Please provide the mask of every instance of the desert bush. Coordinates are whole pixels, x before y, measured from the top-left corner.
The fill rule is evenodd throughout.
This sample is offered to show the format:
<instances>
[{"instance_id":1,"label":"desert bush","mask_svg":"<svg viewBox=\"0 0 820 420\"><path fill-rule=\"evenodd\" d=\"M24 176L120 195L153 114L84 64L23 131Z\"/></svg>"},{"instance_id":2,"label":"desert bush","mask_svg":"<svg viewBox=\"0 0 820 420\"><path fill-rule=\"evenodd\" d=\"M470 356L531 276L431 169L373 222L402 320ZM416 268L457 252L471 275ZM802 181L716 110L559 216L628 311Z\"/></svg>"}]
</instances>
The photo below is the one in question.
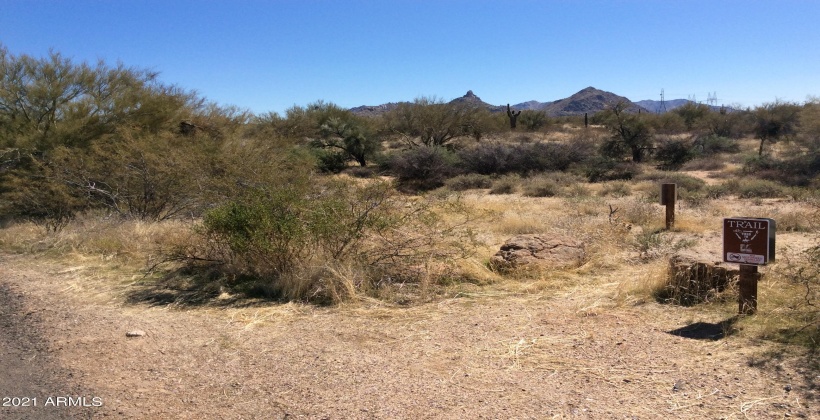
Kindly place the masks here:
<instances>
[{"instance_id":1,"label":"desert bush","mask_svg":"<svg viewBox=\"0 0 820 420\"><path fill-rule=\"evenodd\" d=\"M518 124L528 131L538 131L548 126L550 122L549 118L546 113L547 112L536 110L523 110L517 119Z\"/></svg>"},{"instance_id":2,"label":"desert bush","mask_svg":"<svg viewBox=\"0 0 820 420\"><path fill-rule=\"evenodd\" d=\"M500 178L496 179L493 183L489 192L491 194L512 194L516 192L518 188L521 181L520 176L514 175L507 175Z\"/></svg>"},{"instance_id":3,"label":"desert bush","mask_svg":"<svg viewBox=\"0 0 820 420\"><path fill-rule=\"evenodd\" d=\"M615 180L629 180L641 173L641 168L633 162L626 162L622 160L603 157L599 157L591 159L582 166L582 170L586 178L591 182L597 182Z\"/></svg>"},{"instance_id":4,"label":"desert bush","mask_svg":"<svg viewBox=\"0 0 820 420\"><path fill-rule=\"evenodd\" d=\"M652 149L653 143L653 134L647 121L639 115L631 114L628 109L628 103L620 102L610 109L602 112L596 117L601 119L611 133L610 138L601 146L601 153L605 156L616 159L629 155L634 163L642 162L647 151Z\"/></svg>"},{"instance_id":5,"label":"desert bush","mask_svg":"<svg viewBox=\"0 0 820 420\"><path fill-rule=\"evenodd\" d=\"M696 153L702 156L708 156L720 153L737 153L740 149L736 140L728 137L711 134L710 135L699 137L694 141L693 146Z\"/></svg>"},{"instance_id":6,"label":"desert bush","mask_svg":"<svg viewBox=\"0 0 820 420\"><path fill-rule=\"evenodd\" d=\"M788 193L787 189L781 185L775 182L759 179L746 179L740 182L736 190L739 198L772 198L785 197Z\"/></svg>"},{"instance_id":7,"label":"desert bush","mask_svg":"<svg viewBox=\"0 0 820 420\"><path fill-rule=\"evenodd\" d=\"M413 190L430 190L443 186L446 179L458 174L457 164L458 158L454 153L440 147L426 147L422 146L389 156L388 165L389 169L395 176L400 187Z\"/></svg>"},{"instance_id":8,"label":"desert bush","mask_svg":"<svg viewBox=\"0 0 820 420\"><path fill-rule=\"evenodd\" d=\"M229 286L245 287L250 283L270 297L288 300L305 300L320 303L333 303L384 282L418 282L430 273L424 268L432 265L439 268L452 263L454 258L469 255L472 235L465 227L469 212L460 203L408 200L395 193L388 183L375 181L365 186L345 181L329 182L260 186L208 212L197 230L199 242L184 249L175 249L176 257L186 262L189 270L217 273Z\"/></svg>"},{"instance_id":9,"label":"desert bush","mask_svg":"<svg viewBox=\"0 0 820 420\"><path fill-rule=\"evenodd\" d=\"M452 191L463 191L473 189L484 189L492 187L493 181L489 176L478 174L464 174L456 176L445 181L445 185Z\"/></svg>"},{"instance_id":10,"label":"desert bush","mask_svg":"<svg viewBox=\"0 0 820 420\"><path fill-rule=\"evenodd\" d=\"M783 261L770 275L778 282L778 286L772 289L767 297L768 305L774 308L766 317L766 324L762 332L763 337L790 343L795 343L816 349L820 343L820 310L817 305L820 295L820 246L815 246L806 250L797 256Z\"/></svg>"},{"instance_id":11,"label":"desert bush","mask_svg":"<svg viewBox=\"0 0 820 420\"><path fill-rule=\"evenodd\" d=\"M384 115L384 120L388 130L401 135L406 144L413 146L443 147L450 144L453 140L463 137L473 137L480 138L486 128L492 125L487 111L468 102L452 103L447 103L435 98L423 98L418 98L412 103L402 103L393 110Z\"/></svg>"},{"instance_id":12,"label":"desert bush","mask_svg":"<svg viewBox=\"0 0 820 420\"><path fill-rule=\"evenodd\" d=\"M689 142L685 140L671 139L667 138L665 139L659 139L657 147L655 150L655 157L660 163L658 168L665 170L674 170L679 169L687 162L693 159L697 155Z\"/></svg>"},{"instance_id":13,"label":"desert bush","mask_svg":"<svg viewBox=\"0 0 820 420\"><path fill-rule=\"evenodd\" d=\"M348 163L349 158L346 154L335 151L324 149L316 149L314 153L317 163L317 167L321 172L330 173L339 173L345 170L348 166L347 161Z\"/></svg>"},{"instance_id":14,"label":"desert bush","mask_svg":"<svg viewBox=\"0 0 820 420\"><path fill-rule=\"evenodd\" d=\"M639 200L635 200L633 199L626 202L620 210L619 214L623 222L627 222L639 226L648 226L651 221L658 219L660 213L654 204Z\"/></svg>"},{"instance_id":15,"label":"desert bush","mask_svg":"<svg viewBox=\"0 0 820 420\"><path fill-rule=\"evenodd\" d=\"M530 197L551 197L559 195L561 192L561 186L554 180L549 177L541 176L534 177L523 180L522 191L522 195Z\"/></svg>"},{"instance_id":16,"label":"desert bush","mask_svg":"<svg viewBox=\"0 0 820 420\"><path fill-rule=\"evenodd\" d=\"M683 120L686 130L690 131L697 127L710 114L710 110L708 106L704 104L698 104L691 101L673 110L673 112L681 116Z\"/></svg>"},{"instance_id":17,"label":"desert bush","mask_svg":"<svg viewBox=\"0 0 820 420\"><path fill-rule=\"evenodd\" d=\"M624 182L618 181L611 182L607 182L603 183L599 195L604 196L618 197L622 197L629 196L632 192L629 184Z\"/></svg>"},{"instance_id":18,"label":"desert bush","mask_svg":"<svg viewBox=\"0 0 820 420\"><path fill-rule=\"evenodd\" d=\"M507 144L503 143L483 143L457 151L463 169L467 172L477 173L486 175L495 174L499 175L513 173L524 175L537 172L558 171L567 170L571 165L581 163L587 160L592 153L590 144L585 142L571 143L534 143Z\"/></svg>"},{"instance_id":19,"label":"desert bush","mask_svg":"<svg viewBox=\"0 0 820 420\"><path fill-rule=\"evenodd\" d=\"M731 179L721 184L706 187L706 193L709 198L718 198L733 195L742 198L772 198L785 197L789 192L787 188L775 182L761 179L751 178L743 178L739 179Z\"/></svg>"}]
</instances>

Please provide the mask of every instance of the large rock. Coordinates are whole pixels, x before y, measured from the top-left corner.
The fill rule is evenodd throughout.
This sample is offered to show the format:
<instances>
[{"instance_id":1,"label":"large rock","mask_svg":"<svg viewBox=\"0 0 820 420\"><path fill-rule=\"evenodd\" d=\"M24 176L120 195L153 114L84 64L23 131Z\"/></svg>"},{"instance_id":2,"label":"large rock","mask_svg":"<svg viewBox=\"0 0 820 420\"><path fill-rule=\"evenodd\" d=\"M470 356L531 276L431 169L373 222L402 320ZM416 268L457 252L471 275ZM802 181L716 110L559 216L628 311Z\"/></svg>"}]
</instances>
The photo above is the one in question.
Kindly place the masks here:
<instances>
[{"instance_id":1,"label":"large rock","mask_svg":"<svg viewBox=\"0 0 820 420\"><path fill-rule=\"evenodd\" d=\"M498 270L506 270L525 267L530 268L542 269L576 267L582 265L586 256L584 243L574 238L557 235L535 234L517 235L506 241L499 251L490 260L491 267Z\"/></svg>"},{"instance_id":2,"label":"large rock","mask_svg":"<svg viewBox=\"0 0 820 420\"><path fill-rule=\"evenodd\" d=\"M722 263L720 256L696 251L685 251L670 256L667 283L659 297L668 302L687 306L715 299L736 280L739 273L738 265Z\"/></svg>"}]
</instances>

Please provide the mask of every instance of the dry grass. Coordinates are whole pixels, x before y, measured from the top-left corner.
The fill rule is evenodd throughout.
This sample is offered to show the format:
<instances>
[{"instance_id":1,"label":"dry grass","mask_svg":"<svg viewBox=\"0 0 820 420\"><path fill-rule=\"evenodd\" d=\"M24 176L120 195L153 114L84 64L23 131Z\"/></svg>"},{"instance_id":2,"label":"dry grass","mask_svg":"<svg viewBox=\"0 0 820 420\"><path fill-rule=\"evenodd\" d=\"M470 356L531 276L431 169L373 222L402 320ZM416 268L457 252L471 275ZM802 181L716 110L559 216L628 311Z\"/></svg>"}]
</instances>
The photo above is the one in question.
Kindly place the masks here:
<instances>
[{"instance_id":1,"label":"dry grass","mask_svg":"<svg viewBox=\"0 0 820 420\"><path fill-rule=\"evenodd\" d=\"M564 293L579 297L579 313L598 313L610 307L628 307L653 301L656 293L666 283L667 256L684 247L713 248L718 245L722 218L739 216L775 218L779 232L799 232L809 238L820 230L817 206L810 202L779 199L705 199L695 204L679 200L674 231L663 232L664 207L649 199L658 185L652 180L627 182L619 181L594 184L560 182L561 195L552 197L528 197L518 192L522 181L517 177L508 177L501 182L514 186L504 194L491 194L484 190L467 191L452 198L486 215L470 223L477 243L476 256L445 265L433 264L424 268L418 282L391 284L365 281L371 274L354 265L322 264L305 268L292 280L319 285L336 302L365 302L370 305L435 301L447 296L541 296ZM78 280L67 282L67 287L99 296L122 296L129 287L149 282L141 270L157 261L164 250L191 241L191 223L179 221L156 224L133 221L118 221L89 216L75 221L56 234L29 223L14 224L0 231L0 248L9 252L34 254L63 262L68 272ZM579 268L538 273L514 271L503 276L488 269L486 263L504 241L516 234L553 233L575 237L585 242L588 256L584 265ZM769 277L761 295L777 308L753 331L771 338L781 329L795 327L794 319L781 316L799 300L800 287L782 287L787 277L780 273L778 277ZM235 300L235 292L214 285L208 286L210 295L228 302ZM805 249L812 239L800 239L798 248ZM197 284L180 280L178 288L193 287ZM705 306L705 312L717 309Z\"/></svg>"}]
</instances>

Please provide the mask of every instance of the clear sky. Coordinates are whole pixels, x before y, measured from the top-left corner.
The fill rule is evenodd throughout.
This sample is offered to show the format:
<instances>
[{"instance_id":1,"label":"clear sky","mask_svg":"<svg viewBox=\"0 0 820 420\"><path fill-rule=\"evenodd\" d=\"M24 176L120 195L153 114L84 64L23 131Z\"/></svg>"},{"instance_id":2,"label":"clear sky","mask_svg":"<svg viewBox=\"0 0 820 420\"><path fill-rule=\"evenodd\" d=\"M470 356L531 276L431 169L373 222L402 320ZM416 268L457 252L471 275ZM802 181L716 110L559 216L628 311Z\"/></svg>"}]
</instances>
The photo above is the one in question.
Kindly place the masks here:
<instances>
[{"instance_id":1,"label":"clear sky","mask_svg":"<svg viewBox=\"0 0 820 420\"><path fill-rule=\"evenodd\" d=\"M235 105L258 113L277 112L321 99L346 107L410 100L423 95L449 100L471 91L492 104L558 100L589 86L619 94L632 100L659 99L663 88L667 100L694 97L701 102L716 91L719 103L752 106L776 100L801 102L820 93L820 0L741 1L701 0L538 1L466 0L273 1L75 0L66 1L0 0L0 41L13 53L43 57L51 48L77 61L117 63L159 71L162 82L193 90L222 105Z\"/></svg>"}]
</instances>

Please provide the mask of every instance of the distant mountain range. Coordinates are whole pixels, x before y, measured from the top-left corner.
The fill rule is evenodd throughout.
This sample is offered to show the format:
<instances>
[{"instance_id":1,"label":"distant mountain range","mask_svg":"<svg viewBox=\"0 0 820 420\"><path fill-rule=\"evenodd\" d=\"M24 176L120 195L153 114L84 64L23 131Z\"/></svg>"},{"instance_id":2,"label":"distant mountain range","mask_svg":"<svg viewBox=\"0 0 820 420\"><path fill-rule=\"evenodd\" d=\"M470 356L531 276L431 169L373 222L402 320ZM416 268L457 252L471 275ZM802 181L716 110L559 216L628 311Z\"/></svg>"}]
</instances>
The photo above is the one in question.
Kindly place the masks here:
<instances>
[{"instance_id":1,"label":"distant mountain range","mask_svg":"<svg viewBox=\"0 0 820 420\"><path fill-rule=\"evenodd\" d=\"M624 97L592 87L588 87L569 97L552 102L539 102L534 100L517 104L510 106L515 110L543 110L550 116L565 116L582 115L586 113L593 114L608 108L617 103L623 101L629 104L628 110L632 112L656 112L660 107L660 101L642 101L635 103ZM470 90L464 96L454 99L449 103L467 103L486 108L492 113L506 112L506 105L492 105L483 101ZM379 115L396 108L400 103L387 103L382 105L370 106L361 106L349 109L356 114L366 116ZM686 100L665 101L668 111L687 102Z\"/></svg>"}]
</instances>

